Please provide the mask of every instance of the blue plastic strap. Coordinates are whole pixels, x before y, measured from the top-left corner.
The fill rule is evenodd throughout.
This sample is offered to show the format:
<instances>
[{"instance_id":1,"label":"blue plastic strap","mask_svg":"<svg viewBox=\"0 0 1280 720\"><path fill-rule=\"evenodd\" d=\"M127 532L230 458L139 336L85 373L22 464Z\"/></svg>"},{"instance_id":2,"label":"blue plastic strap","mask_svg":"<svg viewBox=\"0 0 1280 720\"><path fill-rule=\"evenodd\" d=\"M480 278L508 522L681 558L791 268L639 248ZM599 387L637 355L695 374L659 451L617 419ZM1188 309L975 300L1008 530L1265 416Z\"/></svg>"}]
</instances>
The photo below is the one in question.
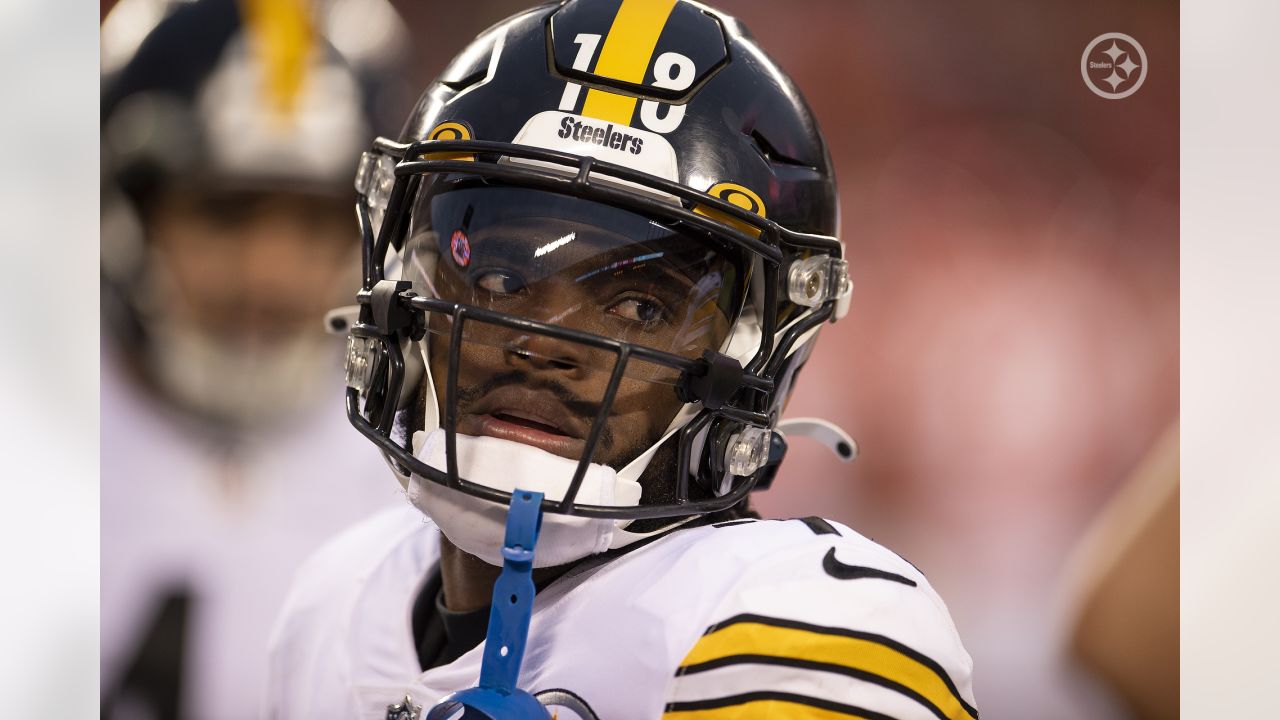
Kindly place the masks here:
<instances>
[{"instance_id":1,"label":"blue plastic strap","mask_svg":"<svg viewBox=\"0 0 1280 720\"><path fill-rule=\"evenodd\" d=\"M463 707L478 711L491 718L506 720L548 720L549 716L544 706L529 693L517 688L536 591L532 578L534 552L542 519L541 504L544 494L516 489L513 493L508 513L502 554L504 561L503 569L495 583L478 687L453 693L437 704L427 716L428 720L448 717Z\"/></svg>"},{"instance_id":2,"label":"blue plastic strap","mask_svg":"<svg viewBox=\"0 0 1280 720\"><path fill-rule=\"evenodd\" d=\"M504 546L501 551L504 559L503 571L495 582L479 685L506 693L515 690L523 657L536 589L532 580L534 550L540 529L542 493L518 490L513 493L507 519Z\"/></svg>"}]
</instances>

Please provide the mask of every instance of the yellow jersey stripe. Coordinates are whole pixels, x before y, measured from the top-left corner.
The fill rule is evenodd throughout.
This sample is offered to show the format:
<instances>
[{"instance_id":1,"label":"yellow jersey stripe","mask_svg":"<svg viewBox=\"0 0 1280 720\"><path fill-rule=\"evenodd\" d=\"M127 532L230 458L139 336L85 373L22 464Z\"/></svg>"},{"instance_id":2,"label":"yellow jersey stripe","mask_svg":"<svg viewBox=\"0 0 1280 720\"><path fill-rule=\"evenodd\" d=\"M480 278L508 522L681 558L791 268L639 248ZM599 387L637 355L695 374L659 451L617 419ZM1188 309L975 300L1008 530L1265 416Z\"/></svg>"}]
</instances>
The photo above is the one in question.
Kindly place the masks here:
<instances>
[{"instance_id":1,"label":"yellow jersey stripe","mask_svg":"<svg viewBox=\"0 0 1280 720\"><path fill-rule=\"evenodd\" d=\"M603 44L594 74L635 84L642 84L659 37L677 0L623 0ZM584 103L582 115L603 121L626 125L630 125L637 99L633 97L590 88Z\"/></svg>"},{"instance_id":2,"label":"yellow jersey stripe","mask_svg":"<svg viewBox=\"0 0 1280 720\"><path fill-rule=\"evenodd\" d=\"M862 720L879 720L889 717L878 713L873 713L850 707L845 710L831 710L804 703L778 699L753 699L742 703L713 708L697 709L681 709L669 710L662 715L662 720L774 720L781 718L800 720L848 720L855 718Z\"/></svg>"},{"instance_id":3,"label":"yellow jersey stripe","mask_svg":"<svg viewBox=\"0 0 1280 720\"><path fill-rule=\"evenodd\" d=\"M857 674L873 676L907 689L910 695L919 696L939 710L948 720L975 720L976 716L965 706L938 672L916 658L870 636L860 637L832 634L813 630L747 621L722 626L703 636L694 646L682 663L680 672L688 672L697 666L746 655L782 658L811 663L819 663L846 668Z\"/></svg>"}]
</instances>

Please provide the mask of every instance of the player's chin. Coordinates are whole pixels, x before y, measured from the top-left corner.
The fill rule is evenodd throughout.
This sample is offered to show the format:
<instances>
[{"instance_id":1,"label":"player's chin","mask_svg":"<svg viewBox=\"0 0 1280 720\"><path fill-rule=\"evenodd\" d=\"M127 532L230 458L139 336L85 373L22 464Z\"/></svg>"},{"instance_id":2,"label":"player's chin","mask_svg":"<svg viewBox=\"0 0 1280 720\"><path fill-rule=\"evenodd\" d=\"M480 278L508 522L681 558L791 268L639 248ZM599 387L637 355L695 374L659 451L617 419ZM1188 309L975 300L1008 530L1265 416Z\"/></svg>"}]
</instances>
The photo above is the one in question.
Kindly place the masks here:
<instances>
[{"instance_id":1,"label":"player's chin","mask_svg":"<svg viewBox=\"0 0 1280 720\"><path fill-rule=\"evenodd\" d=\"M575 461L581 459L585 446L585 440L567 435L551 429L540 427L533 427L505 417L482 414L463 414L458 419L458 432L465 435L494 437L536 447L558 456Z\"/></svg>"}]
</instances>

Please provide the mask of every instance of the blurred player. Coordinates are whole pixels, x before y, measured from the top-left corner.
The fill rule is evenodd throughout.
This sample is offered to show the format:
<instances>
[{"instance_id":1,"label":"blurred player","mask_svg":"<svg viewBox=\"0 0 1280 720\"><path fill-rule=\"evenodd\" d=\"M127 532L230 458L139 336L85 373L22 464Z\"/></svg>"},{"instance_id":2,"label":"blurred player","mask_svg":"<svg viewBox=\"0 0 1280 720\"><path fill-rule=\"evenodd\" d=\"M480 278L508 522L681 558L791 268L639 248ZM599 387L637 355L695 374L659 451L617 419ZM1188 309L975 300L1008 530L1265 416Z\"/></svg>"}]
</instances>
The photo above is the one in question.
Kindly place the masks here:
<instances>
[{"instance_id":1,"label":"blurred player","mask_svg":"<svg viewBox=\"0 0 1280 720\"><path fill-rule=\"evenodd\" d=\"M747 505L747 493L773 478L791 436L814 436L845 461L855 456L853 441L829 423L780 419L821 328L848 309L850 286L837 227L837 193L825 142L797 88L733 18L685 0L572 0L537 7L497 24L466 48L422 97L398 142L380 138L363 158L357 178L365 246L362 285L348 343L348 416L381 450L413 506L389 511L340 536L302 570L272 641L270 712L276 718L454 718L464 706L468 718L872 718L976 720L970 662L941 600L913 566L845 526L819 518L761 521Z\"/></svg>"},{"instance_id":2,"label":"blurred player","mask_svg":"<svg viewBox=\"0 0 1280 720\"><path fill-rule=\"evenodd\" d=\"M323 333L324 310L347 298L359 249L351 211L353 158L397 101L398 55L405 41L400 19L385 0L340 0L313 6L301 0L201 0L197 2L124 1L104 21L102 109L102 248L103 322L101 422L102 520L102 708L104 718L250 718L260 711L268 629L299 560L336 530L394 499L366 477L377 457L351 436L332 386L340 372L341 347Z\"/></svg>"}]
</instances>

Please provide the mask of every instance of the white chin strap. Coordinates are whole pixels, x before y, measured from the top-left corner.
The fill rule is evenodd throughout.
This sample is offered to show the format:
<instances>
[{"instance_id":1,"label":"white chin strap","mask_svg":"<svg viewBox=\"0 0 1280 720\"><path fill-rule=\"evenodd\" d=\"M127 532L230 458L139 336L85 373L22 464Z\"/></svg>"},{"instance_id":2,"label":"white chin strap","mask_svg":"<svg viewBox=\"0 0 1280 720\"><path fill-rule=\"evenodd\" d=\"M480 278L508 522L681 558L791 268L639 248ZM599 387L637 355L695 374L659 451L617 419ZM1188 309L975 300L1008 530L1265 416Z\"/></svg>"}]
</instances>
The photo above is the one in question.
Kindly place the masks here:
<instances>
[{"instance_id":1,"label":"white chin strap","mask_svg":"<svg viewBox=\"0 0 1280 720\"><path fill-rule=\"evenodd\" d=\"M469 481L508 493L523 490L541 492L551 502L564 499L579 462L518 442L489 437L478 437L456 434L457 474ZM409 501L435 522L454 545L494 566L501 566L507 506L455 490L413 474L406 488ZM607 550L620 548L668 530L693 518L689 518L652 532L634 533L622 529L630 520L613 520L547 513L543 515L542 528L533 566L550 567L569 563ZM639 506L641 487L637 480L623 478L606 464L589 464L575 499L576 504L628 507ZM415 433L413 440L415 455L432 468L447 472L446 434L443 429Z\"/></svg>"}]
</instances>

